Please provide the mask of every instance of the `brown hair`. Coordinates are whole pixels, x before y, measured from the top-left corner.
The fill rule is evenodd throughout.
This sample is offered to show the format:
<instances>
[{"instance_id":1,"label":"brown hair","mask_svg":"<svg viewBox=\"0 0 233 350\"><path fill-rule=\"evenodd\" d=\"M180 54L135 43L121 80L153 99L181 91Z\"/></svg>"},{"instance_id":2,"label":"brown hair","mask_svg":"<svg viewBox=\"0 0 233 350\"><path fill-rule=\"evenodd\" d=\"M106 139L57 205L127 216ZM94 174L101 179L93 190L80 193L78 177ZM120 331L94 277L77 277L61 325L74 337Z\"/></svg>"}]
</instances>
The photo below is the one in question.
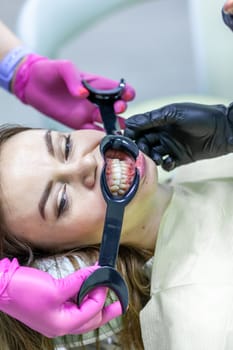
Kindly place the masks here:
<instances>
[{"instance_id":1,"label":"brown hair","mask_svg":"<svg viewBox=\"0 0 233 350\"><path fill-rule=\"evenodd\" d=\"M129 349L139 350L143 350L139 319L139 313L149 298L150 283L143 271L143 267L145 263L153 254L149 251L121 245L119 250L118 263L117 267L126 281L129 291L129 308L126 314L122 318L122 329L117 336L119 343L120 349L131 350ZM14 236L14 233L9 231L4 221L4 214L0 202L0 259L7 257L10 259L16 257L21 265L33 266L38 259L49 257L55 258L65 255L73 262L73 256L77 255L89 265L94 263L98 258L99 246L87 247L57 254L51 251L45 251L33 246L28 242L20 240ZM54 350L55 346L52 339L47 338L18 321L0 311L0 350ZM3 143L13 136L23 131L30 130L31 128L14 125L5 125L0 128L0 150ZM64 344L66 344L66 349L71 349L72 346L66 342L66 337L64 337ZM97 336L96 348L99 349L99 342ZM74 267L78 269L79 265Z\"/></svg>"}]
</instances>

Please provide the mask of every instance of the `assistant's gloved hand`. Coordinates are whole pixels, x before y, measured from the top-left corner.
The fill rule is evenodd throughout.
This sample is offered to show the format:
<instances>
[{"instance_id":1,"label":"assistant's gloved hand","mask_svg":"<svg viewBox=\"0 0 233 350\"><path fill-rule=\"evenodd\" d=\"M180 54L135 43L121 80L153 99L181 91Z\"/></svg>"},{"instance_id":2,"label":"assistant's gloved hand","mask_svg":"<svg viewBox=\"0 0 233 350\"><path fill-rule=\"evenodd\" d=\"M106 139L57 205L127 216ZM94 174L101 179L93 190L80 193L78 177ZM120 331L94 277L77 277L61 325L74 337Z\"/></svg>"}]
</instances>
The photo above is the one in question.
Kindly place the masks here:
<instances>
[{"instance_id":1,"label":"assistant's gloved hand","mask_svg":"<svg viewBox=\"0 0 233 350\"><path fill-rule=\"evenodd\" d=\"M70 61L64 60L51 60L45 57L40 56L33 54L26 56L16 69L16 73L12 85L12 92L24 103L32 106L46 115L66 125L75 129L102 129L96 125L95 122L101 122L99 110L96 106L87 100L88 92L82 84L82 80L87 80L94 88L101 89L112 89L118 86L119 82L108 79L100 76L79 71ZM114 106L116 114L124 112L127 107L127 102L133 99L135 95L134 89L127 84L121 100L115 102ZM119 117L120 126L124 127L124 119Z\"/></svg>"},{"instance_id":2,"label":"assistant's gloved hand","mask_svg":"<svg viewBox=\"0 0 233 350\"><path fill-rule=\"evenodd\" d=\"M141 150L152 158L157 164L162 166L167 171L171 170L178 166L190 163L198 160L216 157L226 154L233 151L233 121L232 104L227 108L222 105L213 105L213 106L191 103L175 103L144 114L135 115L126 120L126 124L125 135L135 140Z\"/></svg>"},{"instance_id":3,"label":"assistant's gloved hand","mask_svg":"<svg viewBox=\"0 0 233 350\"><path fill-rule=\"evenodd\" d=\"M8 259L4 259L0 261L0 310L22 322L33 329L48 337L54 337L69 334L80 334L98 328L112 319L121 315L121 307L119 301L104 307L107 289L103 287L99 287L90 292L84 300L79 309L74 300L83 282L98 266L94 266L79 270L62 279L56 279L47 273L31 267L21 267L15 258L12 262Z\"/></svg>"}]
</instances>

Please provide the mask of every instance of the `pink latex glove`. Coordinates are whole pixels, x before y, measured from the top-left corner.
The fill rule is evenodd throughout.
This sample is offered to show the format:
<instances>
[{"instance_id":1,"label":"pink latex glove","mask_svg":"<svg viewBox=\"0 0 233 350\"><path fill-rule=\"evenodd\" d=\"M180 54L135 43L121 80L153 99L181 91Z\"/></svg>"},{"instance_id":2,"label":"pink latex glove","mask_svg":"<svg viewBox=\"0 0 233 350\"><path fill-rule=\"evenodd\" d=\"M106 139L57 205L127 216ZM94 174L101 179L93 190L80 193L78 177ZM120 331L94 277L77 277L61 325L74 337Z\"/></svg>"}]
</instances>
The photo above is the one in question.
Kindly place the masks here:
<instances>
[{"instance_id":1,"label":"pink latex glove","mask_svg":"<svg viewBox=\"0 0 233 350\"><path fill-rule=\"evenodd\" d=\"M13 82L12 92L24 103L32 106L41 112L70 127L76 129L102 129L94 123L102 121L97 107L86 99L89 93L82 84L83 78L95 88L100 89L113 89L120 83L100 76L82 72L77 69L70 61L64 60L51 60L45 57L39 56L34 54L30 54L22 61L17 70ZM126 102L133 99L135 95L134 89L126 84L126 88L121 100L115 102L114 107L116 114L124 112L128 106ZM124 119L119 117L119 121L122 128L124 128Z\"/></svg>"},{"instance_id":2,"label":"pink latex glove","mask_svg":"<svg viewBox=\"0 0 233 350\"><path fill-rule=\"evenodd\" d=\"M229 0L227 1L226 1L223 7L224 12L231 14L233 14L233 0Z\"/></svg>"},{"instance_id":3,"label":"pink latex glove","mask_svg":"<svg viewBox=\"0 0 233 350\"><path fill-rule=\"evenodd\" d=\"M83 282L98 266L94 266L81 269L63 279L55 279L50 274L34 268L19 266L17 259L13 259L12 263L9 259L4 259L0 261L0 310L13 317L19 320L31 328L48 337L54 337L69 334L80 334L98 328L112 319L121 315L121 309L120 302L116 302L104 307L107 289L103 287L98 287L87 295L79 309L72 299L75 297Z\"/></svg>"}]
</instances>

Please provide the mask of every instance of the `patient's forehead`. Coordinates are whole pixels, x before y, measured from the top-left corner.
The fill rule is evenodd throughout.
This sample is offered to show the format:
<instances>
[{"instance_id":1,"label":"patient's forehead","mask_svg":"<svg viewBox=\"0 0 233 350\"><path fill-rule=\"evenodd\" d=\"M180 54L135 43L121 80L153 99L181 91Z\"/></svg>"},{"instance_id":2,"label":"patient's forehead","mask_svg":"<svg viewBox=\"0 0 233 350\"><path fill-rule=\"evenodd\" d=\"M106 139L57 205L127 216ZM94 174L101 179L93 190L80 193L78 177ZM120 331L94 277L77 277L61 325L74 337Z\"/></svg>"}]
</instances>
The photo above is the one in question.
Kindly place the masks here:
<instances>
[{"instance_id":1,"label":"patient's forehead","mask_svg":"<svg viewBox=\"0 0 233 350\"><path fill-rule=\"evenodd\" d=\"M0 156L0 161L1 167L0 172L3 189L6 182L13 181L14 188L17 188L18 181L20 181L24 176L28 176L37 177L38 164L45 162L46 150L45 144L43 141L43 136L46 131L39 130L25 131L16 135L12 137L4 143L1 149Z\"/></svg>"},{"instance_id":2,"label":"patient's forehead","mask_svg":"<svg viewBox=\"0 0 233 350\"><path fill-rule=\"evenodd\" d=\"M25 131L13 136L3 144L0 154L0 161L1 167L0 171L1 191L4 199L3 204L12 213L13 211L15 215L24 208L32 208L36 205L36 201L43 185L43 178L39 169L38 164L46 164L45 150L45 146L42 141L43 139L44 130L31 130L29 131Z\"/></svg>"}]
</instances>

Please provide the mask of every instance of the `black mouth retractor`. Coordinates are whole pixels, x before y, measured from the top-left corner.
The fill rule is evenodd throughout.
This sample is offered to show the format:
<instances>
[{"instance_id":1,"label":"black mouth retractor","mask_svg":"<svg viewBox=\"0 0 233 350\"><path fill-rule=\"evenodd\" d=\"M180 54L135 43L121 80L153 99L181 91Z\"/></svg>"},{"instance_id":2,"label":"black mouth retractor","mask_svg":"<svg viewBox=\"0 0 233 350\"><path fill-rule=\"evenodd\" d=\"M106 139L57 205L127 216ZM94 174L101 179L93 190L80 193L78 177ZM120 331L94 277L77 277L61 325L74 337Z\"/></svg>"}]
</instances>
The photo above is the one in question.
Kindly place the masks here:
<instances>
[{"instance_id":1,"label":"black mouth retractor","mask_svg":"<svg viewBox=\"0 0 233 350\"><path fill-rule=\"evenodd\" d=\"M80 305L89 291L99 286L104 286L114 291L120 302L124 314L127 310L129 301L128 289L124 280L120 274L116 269L116 262L118 254L122 226L125 207L133 198L137 191L140 181L140 176L137 167L135 170L135 175L132 183L129 189L124 195L114 196L109 189L106 178L106 162L101 174L100 182L102 193L107 205L103 232L98 263L100 268L93 272L84 282L77 296L77 304ZM118 87L109 91L95 90L86 82L82 83L90 92L89 100L99 106L104 125L107 135L102 140L100 144L100 152L105 160L106 153L109 149L121 151L127 154L136 161L139 153L137 145L130 139L122 135L113 106L114 102L119 99L123 92L125 85L123 78Z\"/></svg>"}]
</instances>

